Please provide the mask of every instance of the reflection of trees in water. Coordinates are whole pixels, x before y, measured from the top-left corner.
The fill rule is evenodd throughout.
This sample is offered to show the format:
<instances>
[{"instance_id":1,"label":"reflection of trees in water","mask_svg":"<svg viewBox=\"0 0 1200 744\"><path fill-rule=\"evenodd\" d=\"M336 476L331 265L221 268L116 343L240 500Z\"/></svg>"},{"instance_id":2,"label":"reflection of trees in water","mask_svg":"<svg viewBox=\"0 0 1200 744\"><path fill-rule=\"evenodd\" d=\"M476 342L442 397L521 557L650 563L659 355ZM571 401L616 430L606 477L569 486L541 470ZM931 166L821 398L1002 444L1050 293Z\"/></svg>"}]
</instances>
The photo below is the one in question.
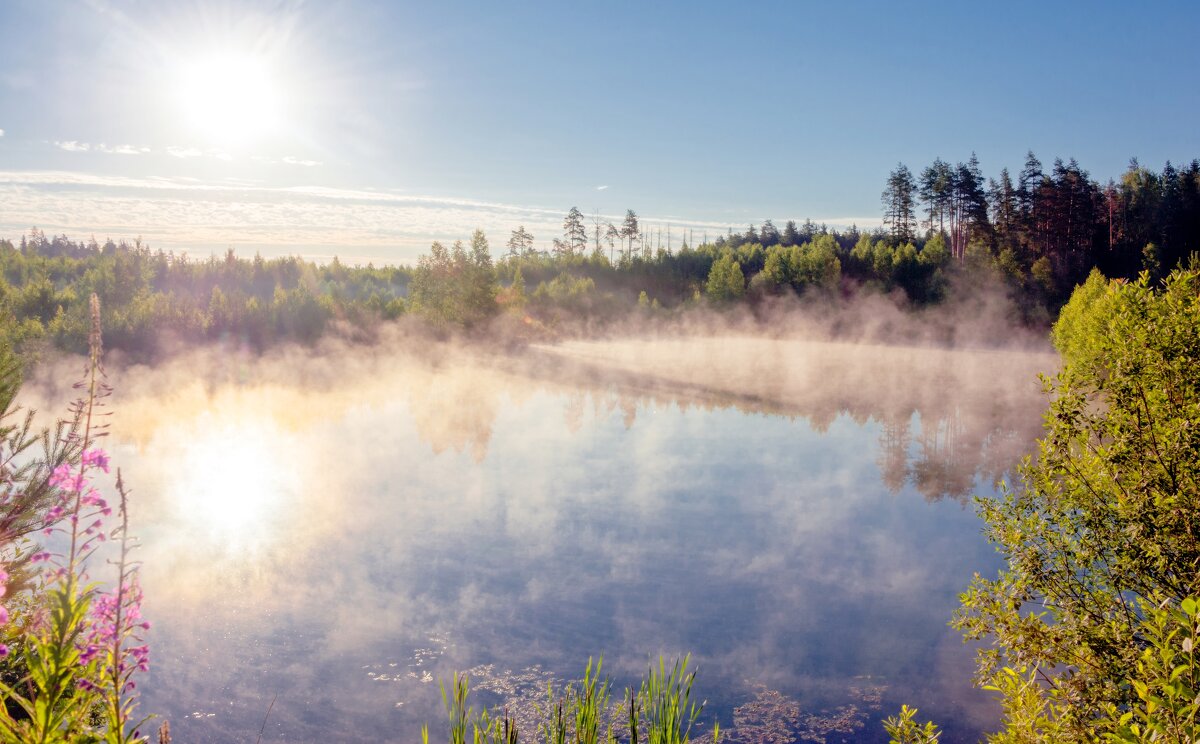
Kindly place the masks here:
<instances>
[{"instance_id":1,"label":"reflection of trees in water","mask_svg":"<svg viewBox=\"0 0 1200 744\"><path fill-rule=\"evenodd\" d=\"M885 418L882 422L882 429L879 442L880 446L879 467L883 483L890 492L897 493L908 480L909 472L908 462L911 439L910 429L911 411L907 415Z\"/></svg>"},{"instance_id":2,"label":"reflection of trees in water","mask_svg":"<svg viewBox=\"0 0 1200 744\"><path fill-rule=\"evenodd\" d=\"M502 396L521 401L540 389L565 398L562 416L569 434L581 431L589 397L596 417L619 414L626 429L634 426L640 407L709 411L733 408L745 412L805 419L813 430L823 434L843 415L860 425L880 426L878 463L882 484L894 493L910 483L928 499L966 499L978 477L999 479L1027 453L1040 432L1042 401L1034 381L1035 365L1047 363L1044 355L1012 356L963 352L898 350L895 357L869 367L847 353L809 354L799 366L780 354L739 361L719 358L706 365L680 365L687 373L640 359L624 365L597 358L579 359L544 350L529 349L520 354L504 355L436 368L410 386L409 396L418 433L436 452L470 450L477 462L485 457ZM877 349L872 352L884 356L893 352Z\"/></svg>"},{"instance_id":3,"label":"reflection of trees in water","mask_svg":"<svg viewBox=\"0 0 1200 744\"><path fill-rule=\"evenodd\" d=\"M972 489L982 450L982 442L976 431L967 432L961 410L955 407L940 416L926 415L920 419L920 432L917 436L919 451L910 468L911 479L915 487L928 499L936 499L945 496L960 499L965 498Z\"/></svg>"},{"instance_id":4,"label":"reflection of trees in water","mask_svg":"<svg viewBox=\"0 0 1200 744\"><path fill-rule=\"evenodd\" d=\"M1040 420L1032 416L1021 417L998 410L972 412L957 404L927 410L920 410L881 419L878 463L883 483L893 493L898 493L909 482L929 501L947 497L964 501L974 489L977 477L997 481L1010 471L1030 449L1041 431ZM913 431L913 413L917 414L915 435Z\"/></svg>"},{"instance_id":5,"label":"reflection of trees in water","mask_svg":"<svg viewBox=\"0 0 1200 744\"><path fill-rule=\"evenodd\" d=\"M497 389L492 385L481 385L477 370L472 373L459 368L449 369L434 368L423 375L415 374L409 387L408 401L418 435L424 441L428 443L435 454L451 449L456 452L470 451L475 462L481 462L486 455L499 403Z\"/></svg>"},{"instance_id":6,"label":"reflection of trees in water","mask_svg":"<svg viewBox=\"0 0 1200 744\"><path fill-rule=\"evenodd\" d=\"M573 435L578 433L582 427L584 417L586 398L585 394L581 391L576 391L568 394L564 408L564 418L568 431Z\"/></svg>"}]
</instances>

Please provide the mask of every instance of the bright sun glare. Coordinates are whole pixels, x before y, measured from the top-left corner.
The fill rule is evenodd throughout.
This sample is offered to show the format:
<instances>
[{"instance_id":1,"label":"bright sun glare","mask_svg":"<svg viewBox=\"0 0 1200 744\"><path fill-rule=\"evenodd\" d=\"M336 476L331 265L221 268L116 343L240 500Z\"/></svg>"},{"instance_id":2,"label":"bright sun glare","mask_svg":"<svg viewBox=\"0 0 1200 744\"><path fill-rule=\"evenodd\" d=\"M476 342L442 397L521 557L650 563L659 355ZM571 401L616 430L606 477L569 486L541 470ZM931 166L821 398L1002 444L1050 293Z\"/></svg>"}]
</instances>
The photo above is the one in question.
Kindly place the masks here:
<instances>
[{"instance_id":1,"label":"bright sun glare","mask_svg":"<svg viewBox=\"0 0 1200 744\"><path fill-rule=\"evenodd\" d=\"M272 134L281 123L281 87L266 59L254 54L224 51L193 59L182 68L177 92L188 128L196 135L215 145L237 145L249 143Z\"/></svg>"},{"instance_id":2,"label":"bright sun glare","mask_svg":"<svg viewBox=\"0 0 1200 744\"><path fill-rule=\"evenodd\" d=\"M294 476L271 443L281 441L271 432L244 426L229 426L201 431L189 444L177 483L176 501L180 508L214 532L226 538L247 539L247 532L262 529L273 522L272 513L282 508L295 487Z\"/></svg>"}]
</instances>

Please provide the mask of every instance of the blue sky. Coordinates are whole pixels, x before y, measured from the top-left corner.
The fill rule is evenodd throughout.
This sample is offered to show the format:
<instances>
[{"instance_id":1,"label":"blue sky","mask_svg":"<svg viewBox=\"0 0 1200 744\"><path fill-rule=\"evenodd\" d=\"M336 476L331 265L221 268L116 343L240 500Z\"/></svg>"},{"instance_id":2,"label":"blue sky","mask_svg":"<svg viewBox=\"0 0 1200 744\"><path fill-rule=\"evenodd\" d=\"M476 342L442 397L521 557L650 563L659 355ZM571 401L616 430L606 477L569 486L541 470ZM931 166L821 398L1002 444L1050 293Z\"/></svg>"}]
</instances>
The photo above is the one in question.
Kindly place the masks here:
<instances>
[{"instance_id":1,"label":"blue sky","mask_svg":"<svg viewBox=\"0 0 1200 744\"><path fill-rule=\"evenodd\" d=\"M548 243L571 205L616 220L630 207L651 224L714 234L767 219L877 224L882 183L899 160L918 170L937 156L956 162L976 151L986 174L1019 169L1028 148L1047 162L1073 156L1099 180L1118 176L1133 155L1154 168L1200 156L1200 49L1191 38L1200 26L1200 3L607 3L427 3L377 2L6 0L0 6L0 235L14 238L31 226L76 237L146 238L154 246L204 255L226 249L383 261L410 261L434 239L456 239L481 226L497 250L518 223Z\"/></svg>"}]
</instances>

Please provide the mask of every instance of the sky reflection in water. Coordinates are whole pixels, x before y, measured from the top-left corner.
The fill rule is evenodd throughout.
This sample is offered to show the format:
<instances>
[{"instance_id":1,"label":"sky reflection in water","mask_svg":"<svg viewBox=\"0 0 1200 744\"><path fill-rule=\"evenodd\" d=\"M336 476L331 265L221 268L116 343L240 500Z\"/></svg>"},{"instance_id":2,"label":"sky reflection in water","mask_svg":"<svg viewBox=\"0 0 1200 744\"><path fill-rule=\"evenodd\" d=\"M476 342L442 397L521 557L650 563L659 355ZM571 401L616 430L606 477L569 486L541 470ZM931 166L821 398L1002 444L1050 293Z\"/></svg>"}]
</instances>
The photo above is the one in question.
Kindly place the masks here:
<instances>
[{"instance_id":1,"label":"sky reflection in water","mask_svg":"<svg viewBox=\"0 0 1200 744\"><path fill-rule=\"evenodd\" d=\"M168 718L179 741L245 740L255 735L275 694L265 740L417 740L420 723L442 724L436 680L473 668L481 703L528 703L550 680L579 676L589 655L602 655L619 688L642 672L651 656L691 653L700 670L699 692L734 741L755 741L784 725L797 740L885 740L877 720L907 702L944 723L954 740L990 726L997 717L985 694L968 689L972 653L945 624L973 571L993 572L999 564L965 499L1012 465L1039 433L1042 398L1034 374L1054 363L1049 355L849 347L734 338L685 342L568 344L495 357L445 351L426 358L381 353L339 371L244 359L115 373L114 453L137 492L133 516L142 539L147 612L153 619L153 670L144 681L143 707Z\"/></svg>"}]
</instances>

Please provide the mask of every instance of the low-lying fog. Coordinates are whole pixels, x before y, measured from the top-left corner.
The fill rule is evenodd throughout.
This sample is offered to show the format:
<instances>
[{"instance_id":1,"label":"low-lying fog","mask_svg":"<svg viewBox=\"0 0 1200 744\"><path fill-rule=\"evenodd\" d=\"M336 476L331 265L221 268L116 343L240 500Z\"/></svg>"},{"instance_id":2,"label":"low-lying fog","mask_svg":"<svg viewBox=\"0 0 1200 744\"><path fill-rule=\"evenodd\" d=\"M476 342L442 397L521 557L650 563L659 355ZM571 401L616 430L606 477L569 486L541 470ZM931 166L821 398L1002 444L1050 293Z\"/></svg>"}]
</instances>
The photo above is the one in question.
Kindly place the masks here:
<instances>
[{"instance_id":1,"label":"low-lying fog","mask_svg":"<svg viewBox=\"0 0 1200 744\"><path fill-rule=\"evenodd\" d=\"M973 572L995 572L999 560L982 538L968 496L987 495L1039 436L1044 401L1036 374L1054 370L1051 353L766 338L740 334L562 342L504 351L395 338L366 349L329 343L314 350L287 349L256 357L234 347L183 354L157 367L112 366L110 450L134 492L132 511L152 632L152 670L143 682L143 709L169 718L177 741L222 741L254 737L274 697L265 740L416 740L419 724L442 725L437 680L470 668L480 704L506 703L528 719L548 680L579 676L589 655L600 655L619 687L632 681L653 657L691 652L700 672L697 689L732 741L761 741L771 733L885 741L878 720L908 702L945 725L952 739L976 734L998 718L985 693L970 690L971 652L945 624ZM26 401L47 410L64 410L77 364L47 365L27 387Z\"/></svg>"}]
</instances>

